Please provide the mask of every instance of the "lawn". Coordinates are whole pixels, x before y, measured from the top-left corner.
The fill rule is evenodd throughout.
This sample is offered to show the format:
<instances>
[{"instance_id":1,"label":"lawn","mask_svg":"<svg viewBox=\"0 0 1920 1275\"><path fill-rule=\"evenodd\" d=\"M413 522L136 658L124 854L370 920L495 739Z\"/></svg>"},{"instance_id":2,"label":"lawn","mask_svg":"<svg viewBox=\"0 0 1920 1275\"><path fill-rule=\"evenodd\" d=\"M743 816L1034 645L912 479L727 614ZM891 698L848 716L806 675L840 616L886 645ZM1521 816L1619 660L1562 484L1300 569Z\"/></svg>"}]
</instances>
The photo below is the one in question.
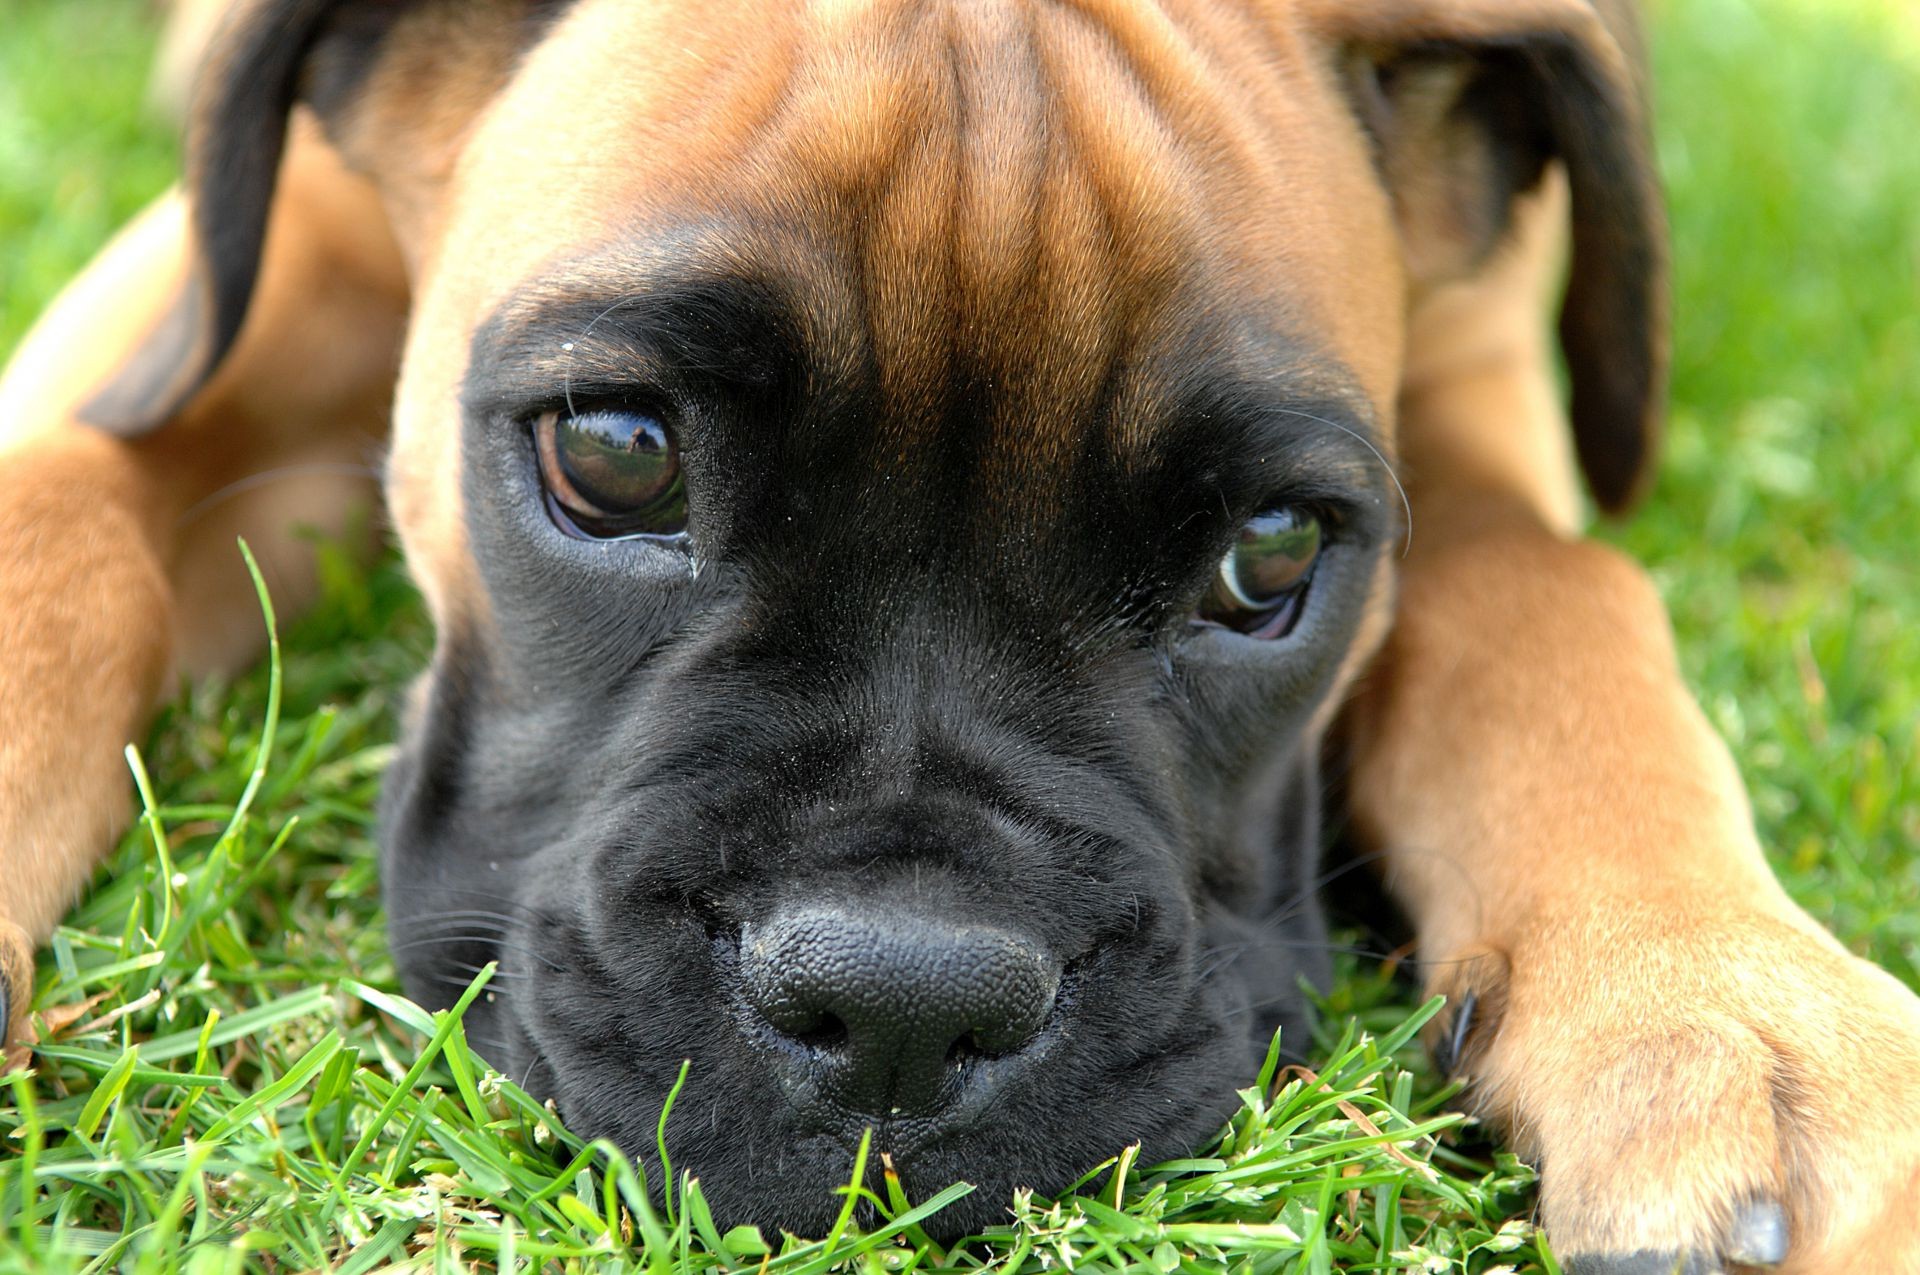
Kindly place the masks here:
<instances>
[{"instance_id":1,"label":"lawn","mask_svg":"<svg viewBox=\"0 0 1920 1275\"><path fill-rule=\"evenodd\" d=\"M1317 1049L1319 1085L1296 1074L1261 1079L1212 1160L1157 1170L1120 1158L1063 1201L1014 1200L1004 1229L943 1251L923 1242L912 1201L874 1200L888 1226L800 1240L712 1232L696 1188L678 1182L666 1206L648 1204L640 1165L579 1141L468 1050L454 1015L427 1016L398 998L377 904L370 815L392 735L396 693L431 645L419 604L393 562L363 571L325 547L327 600L281 634L279 661L234 684L184 687L137 753L146 814L42 959L37 1000L50 1040L0 1091L0 1268L207 1271L493 1265L519 1269L974 1270L1039 1271L1051 1263L1212 1271L1252 1256L1260 1270L1558 1268L1527 1222L1529 1172L1442 1115L1444 1095L1408 1038L1414 1001L1381 963L1348 957ZM1741 760L1764 840L1794 895L1854 948L1920 982L1920 150L1907 135L1920 115L1920 25L1901 0L1672 0L1659 8L1655 49L1677 268L1674 413L1661 480L1642 513L1601 533L1648 562L1673 612L1687 676ZM169 131L143 109L143 71L154 34L131 0L0 0L0 351L115 227L169 180L176 158Z\"/></svg>"}]
</instances>

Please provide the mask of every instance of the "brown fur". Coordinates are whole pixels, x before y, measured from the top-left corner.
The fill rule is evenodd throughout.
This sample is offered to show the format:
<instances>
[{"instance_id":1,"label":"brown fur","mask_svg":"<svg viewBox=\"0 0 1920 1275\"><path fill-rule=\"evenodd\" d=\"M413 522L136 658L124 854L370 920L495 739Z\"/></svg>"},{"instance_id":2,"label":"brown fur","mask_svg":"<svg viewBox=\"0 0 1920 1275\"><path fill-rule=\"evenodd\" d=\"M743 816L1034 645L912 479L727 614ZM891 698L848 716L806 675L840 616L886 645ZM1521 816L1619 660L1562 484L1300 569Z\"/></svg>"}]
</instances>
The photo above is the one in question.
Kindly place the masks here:
<instances>
[{"instance_id":1,"label":"brown fur","mask_svg":"<svg viewBox=\"0 0 1920 1275\"><path fill-rule=\"evenodd\" d=\"M977 334L980 375L1030 383L1065 404L1092 394L1085 372L1120 336L1146 337L1162 309L1228 295L1289 317L1352 373L1351 395L1394 432L1413 513L1409 551L1347 662L1355 813L1417 925L1437 991L1476 993L1483 1010L1460 1062L1474 1101L1548 1166L1542 1207L1563 1254L1709 1246L1734 1206L1762 1191L1788 1203L1798 1272L1916 1270L1914 1125L1920 1118L1920 1010L1910 992L1847 954L1787 900L1765 867L1732 763L1683 688L1658 600L1637 567L1578 537L1577 477L1543 323L1576 213L1567 325L1580 455L1609 501L1635 489L1659 413L1658 214L1644 190L1598 194L1586 161L1613 139L1559 136L1565 162L1504 221L1475 199L1499 167L1451 112L1478 64L1441 60L1355 104L1353 79L1408 49L1545 38L1629 135L1640 107L1630 23L1577 0L1421 0L928 5L877 3L647 5L583 0L520 62L512 3L475 22L432 6L404 19L351 99L293 132L253 305L237 344L181 409L118 440L81 426L80 408L163 339L200 349L179 289L204 263L177 196L162 201L99 258L43 319L0 388L0 872L23 885L0 904L0 970L24 1000L28 962L127 813L119 747L143 721L165 669L228 666L248 654L247 592L227 550L236 529L266 550L280 602L298 605L305 566L286 534L288 515L337 527L363 485L339 478L394 412L387 498L414 571L444 632L489 622L460 513L457 407L471 330L530 275L610 268L600 236L693 212L771 236L796 227L860 261L888 393L933 410L951 313ZM1076 445L1065 409L1040 420L987 421L1007 482L1044 483ZM271 498L199 508L231 483L279 466ZM975 91L1022 109L981 112Z\"/></svg>"}]
</instances>

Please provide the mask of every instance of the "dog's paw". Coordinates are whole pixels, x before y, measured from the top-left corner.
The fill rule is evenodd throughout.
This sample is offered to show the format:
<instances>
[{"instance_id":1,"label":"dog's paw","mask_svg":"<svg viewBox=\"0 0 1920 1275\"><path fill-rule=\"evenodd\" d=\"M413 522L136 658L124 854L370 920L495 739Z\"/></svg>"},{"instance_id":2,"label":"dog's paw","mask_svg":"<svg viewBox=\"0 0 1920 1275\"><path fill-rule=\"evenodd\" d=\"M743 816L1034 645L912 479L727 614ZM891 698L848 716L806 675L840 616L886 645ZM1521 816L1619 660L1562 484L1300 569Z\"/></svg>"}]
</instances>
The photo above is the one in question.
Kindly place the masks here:
<instances>
[{"instance_id":1,"label":"dog's paw","mask_svg":"<svg viewBox=\"0 0 1920 1275\"><path fill-rule=\"evenodd\" d=\"M1807 1275L1920 1271L1920 999L1886 973L1850 955L1804 917L1789 913L1682 919L1665 910L1630 904L1544 921L1519 943L1460 952L1436 968L1454 1010L1435 1027L1435 1056L1467 1085L1468 1104L1506 1129L1520 1151L1541 1165L1541 1220L1569 1275L1697 1275L1753 1268Z\"/></svg>"},{"instance_id":2,"label":"dog's paw","mask_svg":"<svg viewBox=\"0 0 1920 1275\"><path fill-rule=\"evenodd\" d=\"M26 933L12 923L0 917L0 1071L10 1070L6 1060L11 1046L25 1034L32 995L33 947Z\"/></svg>"}]
</instances>

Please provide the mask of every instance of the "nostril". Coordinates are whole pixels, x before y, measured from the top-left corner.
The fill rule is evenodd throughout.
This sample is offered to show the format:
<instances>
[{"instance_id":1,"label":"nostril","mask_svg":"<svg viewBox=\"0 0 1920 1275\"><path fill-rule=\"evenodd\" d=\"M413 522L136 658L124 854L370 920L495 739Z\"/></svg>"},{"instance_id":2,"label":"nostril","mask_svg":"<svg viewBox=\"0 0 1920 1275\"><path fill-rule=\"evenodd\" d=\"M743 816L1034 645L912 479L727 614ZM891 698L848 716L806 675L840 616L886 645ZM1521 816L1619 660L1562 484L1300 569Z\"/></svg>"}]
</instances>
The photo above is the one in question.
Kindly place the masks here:
<instances>
[{"instance_id":1,"label":"nostril","mask_svg":"<svg viewBox=\"0 0 1920 1275\"><path fill-rule=\"evenodd\" d=\"M845 1048L850 1040L850 1032L844 1021L832 1014L821 1015L816 1023L796 1031L784 1031L786 1035L808 1049L820 1052L834 1052Z\"/></svg>"},{"instance_id":2,"label":"nostril","mask_svg":"<svg viewBox=\"0 0 1920 1275\"><path fill-rule=\"evenodd\" d=\"M982 1033L973 1029L957 1038L947 1052L946 1059L951 1066L959 1067L975 1061L996 1059L1018 1051L1028 1042L1024 1040L1010 1047L996 1048L982 1043Z\"/></svg>"},{"instance_id":3,"label":"nostril","mask_svg":"<svg viewBox=\"0 0 1920 1275\"><path fill-rule=\"evenodd\" d=\"M813 987L793 986L797 980L782 978L779 971L767 972L767 961L750 962L748 973L748 995L760 1016L781 1035L797 1040L829 1034L836 1028L844 1034L846 1030L844 1019L825 1006Z\"/></svg>"}]
</instances>

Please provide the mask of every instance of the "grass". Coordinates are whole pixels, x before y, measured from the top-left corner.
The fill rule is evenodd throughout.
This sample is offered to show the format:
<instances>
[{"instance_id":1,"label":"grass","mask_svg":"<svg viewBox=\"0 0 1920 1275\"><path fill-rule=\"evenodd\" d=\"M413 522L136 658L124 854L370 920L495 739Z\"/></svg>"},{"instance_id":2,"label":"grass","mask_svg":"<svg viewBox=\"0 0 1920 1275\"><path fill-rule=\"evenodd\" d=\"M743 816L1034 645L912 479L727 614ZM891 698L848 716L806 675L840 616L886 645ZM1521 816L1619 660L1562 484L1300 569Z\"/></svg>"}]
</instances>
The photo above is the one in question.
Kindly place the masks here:
<instances>
[{"instance_id":1,"label":"grass","mask_svg":"<svg viewBox=\"0 0 1920 1275\"><path fill-rule=\"evenodd\" d=\"M1607 535L1650 565L1672 613L1687 677L1741 763L1764 842L1793 897L1858 951L1920 987L1920 552L1920 155L1900 134L1920 113L1920 15L1904 0L1774 0L1672 0L1654 50L1676 262L1674 412L1660 480L1643 512Z\"/></svg>"},{"instance_id":2,"label":"grass","mask_svg":"<svg viewBox=\"0 0 1920 1275\"><path fill-rule=\"evenodd\" d=\"M672 1181L666 1204L649 1204L641 1165L579 1141L469 1051L455 1015L427 1015L398 997L377 904L370 817L400 688L431 644L417 600L392 561L366 572L323 545L324 602L285 634L271 666L230 686L185 687L136 755L146 813L43 957L36 1001L50 1039L0 1091L0 1269L171 1271L414 1268L1029 1271L1051 1268L1558 1270L1527 1217L1529 1172L1440 1114L1445 1096L1408 1040L1420 1014L1385 967L1348 960L1332 995L1316 1073L1251 1076L1244 1105L1211 1157L1177 1166L1140 1167L1121 1154L1060 1201L1010 1200L1007 1226L943 1251L924 1242L913 1201L874 1199L883 1227L803 1239L713 1233L694 1183ZM1673 612L1687 675L1742 762L1764 839L1793 895L1861 952L1920 984L1920 582L1913 510L1920 507L1920 161L1899 130L1920 115L1920 25L1894 0L1673 0L1661 10L1655 47L1678 265L1675 412L1662 480L1643 514L1603 533L1650 564ZM8 0L0 57L0 350L111 231L168 180L176 159L167 131L142 114L141 77L153 35L124 0Z\"/></svg>"}]
</instances>

